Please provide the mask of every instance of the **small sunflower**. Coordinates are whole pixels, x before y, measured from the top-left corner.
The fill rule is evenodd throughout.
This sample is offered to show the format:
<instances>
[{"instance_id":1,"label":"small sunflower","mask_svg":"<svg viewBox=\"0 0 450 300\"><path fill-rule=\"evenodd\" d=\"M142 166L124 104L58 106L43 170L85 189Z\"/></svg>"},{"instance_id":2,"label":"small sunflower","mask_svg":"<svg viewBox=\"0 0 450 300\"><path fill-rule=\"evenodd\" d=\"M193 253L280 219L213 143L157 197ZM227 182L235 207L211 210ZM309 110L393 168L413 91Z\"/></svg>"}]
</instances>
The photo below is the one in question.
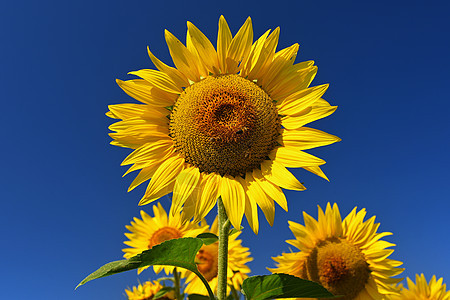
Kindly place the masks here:
<instances>
[{"instance_id":1,"label":"small sunflower","mask_svg":"<svg viewBox=\"0 0 450 300\"><path fill-rule=\"evenodd\" d=\"M135 286L131 289L126 289L125 291L127 296L129 300L152 300L156 293L164 287L158 282L154 281L152 282L148 281L143 284L139 284L136 288ZM158 299L165 300L175 300L175 295L174 291L170 291Z\"/></svg>"},{"instance_id":2,"label":"small sunflower","mask_svg":"<svg viewBox=\"0 0 450 300\"><path fill-rule=\"evenodd\" d=\"M394 294L398 291L391 285L398 283L402 279L391 278L401 273L404 269L396 268L403 263L386 258L395 250L385 248L396 245L379 239L392 234L387 232L381 233L376 233L380 224L375 222L375 216L363 222L366 213L365 208L356 213L356 206L342 222L337 203L332 206L328 202L325 213L318 206L318 222L303 211L305 226L289 221L290 228L297 239L286 242L300 250L299 252L285 253L280 256L273 258L277 263L277 268L269 269L273 272L285 273L320 283L332 293L336 295L343 295L345 300L356 299L360 300L381 299L387 295Z\"/></svg>"},{"instance_id":3,"label":"small sunflower","mask_svg":"<svg viewBox=\"0 0 450 300\"><path fill-rule=\"evenodd\" d=\"M434 274L430 281L428 284L424 274L420 275L416 274L416 280L415 284L410 278L407 278L408 288L405 288L400 284L401 291L399 295L395 295L388 298L390 300L450 300L450 291L446 291L446 284L443 284L443 277L437 280Z\"/></svg>"},{"instance_id":4,"label":"small sunflower","mask_svg":"<svg viewBox=\"0 0 450 300\"><path fill-rule=\"evenodd\" d=\"M249 17L233 38L225 18L220 16L216 49L200 30L189 21L185 47L173 34L166 30L165 37L175 68L168 66L155 57L148 48L148 55L158 70L144 69L129 73L142 78L125 81L117 80L118 85L129 95L143 104L111 104L107 116L120 120L109 127L113 145L134 149L121 165L132 165L125 174L137 170L141 170L129 187L129 191L147 180L151 179L139 205L145 205L173 191L174 214L184 208L188 219L194 217L196 222L201 220L216 203L217 198L221 196L228 216L233 226L239 229L244 213L253 231L258 233L257 205L261 208L271 226L274 220L275 202L287 211L287 201L281 189L302 190L306 188L285 168L301 168L327 179L320 167L326 161L302 151L340 141L339 137L303 125L331 115L337 108L321 98L329 84L309 87L317 72L313 60L294 64L299 47L298 43L276 52L280 31L277 27L271 34L269 30L253 43L252 23Z\"/></svg>"},{"instance_id":5,"label":"small sunflower","mask_svg":"<svg viewBox=\"0 0 450 300\"><path fill-rule=\"evenodd\" d=\"M252 261L254 258L249 257L250 253L248 248L241 246L241 240L235 239L239 236L240 232L229 236L228 257L227 282L228 282L227 293L230 293L230 285L234 287L238 292L240 290L242 283L248 276L247 274L250 273L250 269L246 265L246 263ZM196 256L197 267L208 282L213 292L217 292L218 276L218 242L208 245L203 245ZM195 294L208 295L207 291L200 279L195 274L191 273L186 278L187 285L184 291L188 294ZM211 227L210 232L218 235L218 220L216 218Z\"/></svg>"},{"instance_id":6,"label":"small sunflower","mask_svg":"<svg viewBox=\"0 0 450 300\"><path fill-rule=\"evenodd\" d=\"M130 240L123 243L131 247L123 249L125 259L126 258L130 258L163 242L172 239L186 237L195 237L199 234L204 232L208 229L207 225L200 226L192 222L188 222L182 223L182 214L168 215L160 203L156 203L158 204L153 206L154 217L150 217L145 211L140 211L142 220L137 218L125 227L132 233L125 233L125 236ZM173 270L173 267L154 266L155 273L159 273L163 268L167 274ZM147 267L138 268L138 274L147 268Z\"/></svg>"}]
</instances>

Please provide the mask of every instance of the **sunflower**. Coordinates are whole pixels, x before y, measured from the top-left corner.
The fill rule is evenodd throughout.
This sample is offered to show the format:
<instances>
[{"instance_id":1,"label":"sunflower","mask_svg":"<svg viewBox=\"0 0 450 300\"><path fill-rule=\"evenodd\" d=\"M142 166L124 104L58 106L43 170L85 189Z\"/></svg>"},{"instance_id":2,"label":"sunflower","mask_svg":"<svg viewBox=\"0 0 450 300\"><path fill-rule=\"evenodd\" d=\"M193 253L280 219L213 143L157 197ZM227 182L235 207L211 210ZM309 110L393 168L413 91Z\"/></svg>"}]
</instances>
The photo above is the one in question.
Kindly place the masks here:
<instances>
[{"instance_id":1,"label":"sunflower","mask_svg":"<svg viewBox=\"0 0 450 300\"><path fill-rule=\"evenodd\" d=\"M247 274L250 273L250 269L246 265L246 263L252 261L254 258L249 257L250 253L248 248L241 246L241 240L235 239L239 236L240 232L229 236L228 258L227 281L228 282L227 293L230 293L230 286L233 286L235 290L239 291L243 282L248 276ZM196 256L196 260L198 269L208 282L213 292L217 292L218 276L218 242L208 245L203 245ZM199 277L192 273L187 276L186 281L187 285L185 289L185 293L190 294L195 294L208 295L207 291ZM218 234L218 222L217 217L211 226L210 231L211 233Z\"/></svg>"},{"instance_id":2,"label":"sunflower","mask_svg":"<svg viewBox=\"0 0 450 300\"><path fill-rule=\"evenodd\" d=\"M131 225L127 225L126 228L132 233L125 233L125 235L129 240L123 243L131 247L121 250L125 252L124 257L128 259L140 253L145 250L147 250L158 244L171 239L186 237L195 237L199 234L205 232L208 228L207 224L200 226L192 222L181 223L183 218L181 214L172 215L170 212L168 215L160 203L156 203L158 204L153 206L154 217L150 217L146 212L141 211L141 219L135 218ZM155 273L159 273L163 268L167 274L173 270L173 267L154 266ZM147 268L147 267L138 268L138 274Z\"/></svg>"},{"instance_id":3,"label":"sunflower","mask_svg":"<svg viewBox=\"0 0 450 300\"><path fill-rule=\"evenodd\" d=\"M343 295L342 299L348 300L353 299L363 300L374 299L381 299L390 294L394 294L398 291L391 285L398 283L402 279L391 278L401 273L404 269L396 268L403 263L386 258L395 250L385 248L396 245L379 239L392 234L387 232L380 233L376 232L380 224L375 222L375 216L363 222L366 213L365 208L356 213L356 206L342 222L337 203L332 206L328 202L325 213L318 206L318 222L303 211L305 226L289 221L290 228L297 239L286 241L301 251L297 252L285 253L273 259L278 263L277 268L269 269L273 272L287 273L301 278L318 282L335 295Z\"/></svg>"},{"instance_id":4,"label":"sunflower","mask_svg":"<svg viewBox=\"0 0 450 300\"><path fill-rule=\"evenodd\" d=\"M159 282L155 281L152 282L148 281L143 284L139 284L136 288L135 286L131 289L126 289L125 291L127 296L129 300L151 300L159 290L161 290L163 287ZM174 291L170 291L158 299L165 300L175 300L175 295Z\"/></svg>"},{"instance_id":5,"label":"sunflower","mask_svg":"<svg viewBox=\"0 0 450 300\"><path fill-rule=\"evenodd\" d=\"M429 283L428 284L425 277L423 273L420 276L416 273L416 284L409 278L407 277L408 289L404 288L400 283L399 287L401 290L400 294L387 298L390 300L450 300L450 291L446 291L446 284L443 284L443 277L436 281L436 277L434 274Z\"/></svg>"},{"instance_id":6,"label":"sunflower","mask_svg":"<svg viewBox=\"0 0 450 300\"><path fill-rule=\"evenodd\" d=\"M134 149L121 165L132 165L125 174L137 170L141 170L129 187L129 191L151 178L139 205L145 205L173 191L174 214L184 208L188 219L194 217L196 222L201 220L213 207L220 195L233 226L239 229L244 213L253 230L258 233L257 205L261 208L271 226L274 220L275 202L287 211L287 201L281 189L305 190L304 186L285 168L301 168L327 179L320 167L326 161L302 151L340 141L338 137L303 125L331 115L337 108L321 98L329 84L309 87L318 70L313 61L294 63L299 47L298 43L276 52L280 30L267 31L253 43L253 31L250 16L233 38L225 18L220 16L216 49L199 29L189 22L185 46L172 34L166 30L165 37L175 68L162 63L148 48L150 58L158 70L146 69L129 72L141 78L125 81L117 80L118 85L129 95L143 104L111 104L107 116L120 120L109 127L113 145Z\"/></svg>"}]
</instances>

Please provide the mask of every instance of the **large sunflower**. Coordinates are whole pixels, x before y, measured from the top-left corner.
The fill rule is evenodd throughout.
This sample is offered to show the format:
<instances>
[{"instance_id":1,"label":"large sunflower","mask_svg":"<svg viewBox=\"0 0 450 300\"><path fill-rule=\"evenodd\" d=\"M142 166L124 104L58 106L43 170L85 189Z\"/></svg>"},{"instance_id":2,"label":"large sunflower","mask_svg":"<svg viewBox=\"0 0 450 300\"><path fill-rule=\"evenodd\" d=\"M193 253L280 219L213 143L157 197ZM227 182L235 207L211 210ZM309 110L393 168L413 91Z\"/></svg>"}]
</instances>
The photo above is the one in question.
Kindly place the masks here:
<instances>
[{"instance_id":1,"label":"large sunflower","mask_svg":"<svg viewBox=\"0 0 450 300\"><path fill-rule=\"evenodd\" d=\"M361 300L382 299L388 295L398 293L392 285L402 280L393 277L403 272L403 268L396 268L403 263L386 258L395 250L385 248L396 245L379 239L392 234L387 232L376 233L380 224L375 222L375 216L363 222L366 213L365 208L356 213L356 206L342 222L337 203L332 206L328 202L325 213L319 206L318 211L318 222L303 211L305 226L289 221L290 228L297 239L286 242L300 250L299 252L285 253L278 257L272 258L278 263L277 268L269 269L273 272L286 273L320 283L331 292L336 295L343 295L345 300L356 299Z\"/></svg>"},{"instance_id":2,"label":"large sunflower","mask_svg":"<svg viewBox=\"0 0 450 300\"><path fill-rule=\"evenodd\" d=\"M134 285L132 289L126 289L125 291L127 296L129 300L149 300L153 299L157 292L161 290L163 287L159 282L155 281L151 282L152 281L148 281L143 284L139 284L136 288ZM170 291L158 299L163 300L175 300L175 295L174 291Z\"/></svg>"},{"instance_id":3,"label":"large sunflower","mask_svg":"<svg viewBox=\"0 0 450 300\"><path fill-rule=\"evenodd\" d=\"M128 259L140 253L145 250L147 250L158 244L171 239L186 237L195 237L199 234L205 232L208 228L207 224L199 226L198 224L189 221L182 223L183 218L181 214L170 214L168 215L160 203L156 203L158 204L153 206L154 217L150 217L146 212L141 211L142 220L138 218L134 218L134 222L131 222L131 225L126 225L126 228L132 233L125 233L125 235L129 240L123 243L131 247L121 250L125 252L124 257ZM173 267L154 266L155 273L159 273L163 268L167 274L173 270ZM138 269L138 274L149 267L147 266Z\"/></svg>"},{"instance_id":4,"label":"large sunflower","mask_svg":"<svg viewBox=\"0 0 450 300\"><path fill-rule=\"evenodd\" d=\"M408 287L407 289L400 285L401 291L399 295L395 295L388 298L390 300L450 300L450 291L446 291L446 284L443 284L443 277L436 281L436 277L434 274L429 283L428 284L424 274L420 275L416 274L416 280L415 284L410 278L407 278Z\"/></svg>"},{"instance_id":5,"label":"large sunflower","mask_svg":"<svg viewBox=\"0 0 450 300\"><path fill-rule=\"evenodd\" d=\"M239 291L244 280L250 272L250 269L245 264L253 260L250 256L249 248L243 247L241 244L241 240L235 239L239 236L240 232L230 236L228 241L229 245L228 250L227 289L228 294L230 291L230 286ZM213 292L217 292L218 276L218 242L208 245L203 245L196 256L197 265L199 270L208 282ZM208 295L206 288L198 276L192 273L188 274L186 280L187 285L184 291L188 294L197 294ZM218 234L218 222L217 217L211 226L210 231L211 233Z\"/></svg>"},{"instance_id":6,"label":"large sunflower","mask_svg":"<svg viewBox=\"0 0 450 300\"><path fill-rule=\"evenodd\" d=\"M340 141L339 137L303 125L331 115L337 109L321 98L329 84L312 87L308 87L318 71L312 60L294 64L299 45L295 44L276 52L279 35L279 27L269 34L269 30L253 43L253 28L249 17L233 38L225 18L220 16L216 49L202 32L189 22L185 46L166 29L165 38L176 69L158 60L149 49L149 57L159 71L150 68L129 73L143 78L125 81L117 80L118 85L129 95L144 104L125 104L109 105L108 117L122 120L110 126L113 145L135 149L121 164L132 165L125 174L137 170L141 170L130 186L129 190L150 179L147 189L139 204L147 204L173 191L174 214L184 207L187 218L195 217L195 221L201 220L216 203L217 198L221 196L228 215L234 227L239 228L244 212L252 229L257 233L258 229L257 205L261 208L271 226L274 219L274 201L287 211L287 201L281 189L302 190L306 189L286 168L302 168L326 179L320 167L326 161L302 151Z\"/></svg>"}]
</instances>

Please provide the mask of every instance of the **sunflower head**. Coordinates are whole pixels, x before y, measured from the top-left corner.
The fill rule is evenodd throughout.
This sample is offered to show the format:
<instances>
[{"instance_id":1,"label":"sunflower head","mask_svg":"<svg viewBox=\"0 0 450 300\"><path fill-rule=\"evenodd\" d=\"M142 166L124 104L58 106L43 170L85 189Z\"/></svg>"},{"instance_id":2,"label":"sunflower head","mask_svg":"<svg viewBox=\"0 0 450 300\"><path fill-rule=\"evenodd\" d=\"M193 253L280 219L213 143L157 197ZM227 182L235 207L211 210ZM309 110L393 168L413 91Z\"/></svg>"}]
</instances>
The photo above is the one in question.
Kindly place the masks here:
<instances>
[{"instance_id":1,"label":"sunflower head","mask_svg":"<svg viewBox=\"0 0 450 300\"><path fill-rule=\"evenodd\" d=\"M207 229L207 225L200 226L191 222L182 222L183 217L179 214L173 215L169 213L169 216L159 202L158 204L153 206L154 217L149 216L146 212L141 211L141 219L135 217L131 224L125 227L131 232L124 235L130 240L123 242L127 245L131 247L123 249L124 257L128 259L167 240L185 237L195 237L199 234L205 232ZM173 267L168 267L154 266L154 272L159 273L163 268L167 274L172 271ZM148 267L138 268L138 273L141 272Z\"/></svg>"},{"instance_id":2,"label":"sunflower head","mask_svg":"<svg viewBox=\"0 0 450 300\"><path fill-rule=\"evenodd\" d=\"M211 76L185 89L176 102L170 117L170 135L174 142L174 146L184 158L186 162L196 167L205 174L216 173L221 175L242 176L247 172L259 167L261 163L276 145L280 129L280 120L273 102L266 92L254 83L235 74Z\"/></svg>"},{"instance_id":3,"label":"sunflower head","mask_svg":"<svg viewBox=\"0 0 450 300\"><path fill-rule=\"evenodd\" d=\"M202 220L215 204L218 197L222 197L227 213L234 227L239 229L244 213L256 234L259 227L257 208L261 208L271 225L274 218L275 202L287 211L287 202L281 188L305 191L305 187L285 168L301 168L327 179L320 167L325 161L303 151L341 141L337 136L303 126L331 114L337 109L321 98L327 89L327 84L309 87L317 71L313 61L295 63L298 50L298 44L276 51L280 29L268 30L254 42L252 23L250 17L233 37L224 16L220 16L216 47L195 25L189 22L185 45L166 29L165 38L175 67L164 64L148 49L150 58L158 70L146 69L129 73L140 78L126 81L117 80L119 85L126 93L142 103L110 105L107 115L120 121L110 126L114 145L130 148L135 150L123 161L123 165L132 165L126 173L140 170L129 190L150 179L146 192L139 204L147 204L173 191L173 214L184 210L186 219Z\"/></svg>"},{"instance_id":4,"label":"sunflower head","mask_svg":"<svg viewBox=\"0 0 450 300\"><path fill-rule=\"evenodd\" d=\"M129 300L152 300L158 291L162 289L163 287L159 282L155 281L151 282L152 281L148 281L143 284L139 284L136 288L134 285L132 289L126 289L125 291L127 296ZM174 300L176 299L174 291L170 291L158 299L165 300Z\"/></svg>"},{"instance_id":5,"label":"sunflower head","mask_svg":"<svg viewBox=\"0 0 450 300\"><path fill-rule=\"evenodd\" d=\"M239 235L239 233L229 236L228 257L228 263L227 280L228 284L227 293L230 293L230 286L239 291L244 280L250 272L250 269L245 264L253 260L250 256L249 248L246 248L241 245L241 240L236 239ZM208 245L203 245L196 256L196 261L198 269L208 282L213 292L217 292L218 274L218 242ZM192 273L187 276L185 292L189 294L195 294L208 295L207 291L199 278L194 274ZM210 231L211 233L218 234L218 221L216 219L211 226Z\"/></svg>"},{"instance_id":6,"label":"sunflower head","mask_svg":"<svg viewBox=\"0 0 450 300\"><path fill-rule=\"evenodd\" d=\"M403 269L397 267L403 263L386 258L394 251L386 248L395 245L379 239L391 233L376 233L379 226L374 217L364 221L366 210L356 211L356 207L342 222L337 203L332 206L328 202L325 213L319 206L319 216L317 220L303 212L305 225L289 222L290 228L297 239L286 241L300 250L299 252L286 253L273 259L278 263L278 267L270 270L274 272L282 272L320 283L331 292L336 295L342 295L342 299L379 299L398 292L390 285L402 279L391 278L401 273Z\"/></svg>"},{"instance_id":7,"label":"sunflower head","mask_svg":"<svg viewBox=\"0 0 450 300\"><path fill-rule=\"evenodd\" d=\"M443 283L443 278L439 278L437 281L435 274L428 283L424 275L425 274L416 275L415 284L408 276L407 280L408 288L403 287L403 285L399 284L398 288L401 289L400 294L388 297L389 300L450 300L450 291L446 290L446 284Z\"/></svg>"}]
</instances>

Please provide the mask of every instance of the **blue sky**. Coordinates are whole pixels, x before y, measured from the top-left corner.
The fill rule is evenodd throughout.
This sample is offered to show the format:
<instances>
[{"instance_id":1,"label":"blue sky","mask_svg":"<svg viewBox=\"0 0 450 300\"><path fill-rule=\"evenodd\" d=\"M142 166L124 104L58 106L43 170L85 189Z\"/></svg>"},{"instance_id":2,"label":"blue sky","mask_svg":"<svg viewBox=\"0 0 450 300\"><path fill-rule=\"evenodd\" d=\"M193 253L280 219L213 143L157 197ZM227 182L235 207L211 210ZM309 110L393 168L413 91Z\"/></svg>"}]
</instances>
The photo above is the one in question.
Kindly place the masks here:
<instances>
[{"instance_id":1,"label":"blue sky","mask_svg":"<svg viewBox=\"0 0 450 300\"><path fill-rule=\"evenodd\" d=\"M340 108L331 116L310 125L339 136L343 142L309 151L327 161L324 170L330 179L329 183L306 172L292 171L309 189L304 192L286 192L290 209L287 213L277 207L274 226L261 222L260 234L255 236L244 221L243 245L250 247L254 260L250 265L253 275L269 273L265 268L275 266L271 258L289 249L284 240L293 238L286 221L304 222L300 214L304 210L316 218L318 205L325 206L327 202L337 202L344 216L355 206L368 209L368 217L376 214L381 230L394 233L385 240L398 244L392 258L404 261L405 277L424 272L428 280L434 274L450 284L450 263L448 174L450 141L449 98L450 41L448 37L450 7L445 1L416 1L379 1L372 3L361 1L226 1L166 1L94 1L23 1L3 3L0 13L0 40L2 129L1 215L2 299L124 299L123 288L137 284L138 276L133 271L94 281L74 291L75 284L102 264L122 257L125 226L143 209L150 212L151 206L138 207L137 203L145 187L125 192L135 175L122 176L126 169L119 164L130 151L109 145L108 127L111 122L105 115L107 105L132 101L115 83L115 78L128 79L127 71L153 67L146 52L147 44L162 61L172 64L163 37L166 28L183 41L186 33L186 21L191 21L212 40L216 40L218 17L224 14L234 34L248 16L252 17L256 37L270 28L282 27L278 50L298 42L301 48L296 62L313 59L320 70L312 85L331 83L324 99ZM157 278L149 271L138 277L142 281ZM170 205L170 198L164 197L160 201L167 209Z\"/></svg>"}]
</instances>

